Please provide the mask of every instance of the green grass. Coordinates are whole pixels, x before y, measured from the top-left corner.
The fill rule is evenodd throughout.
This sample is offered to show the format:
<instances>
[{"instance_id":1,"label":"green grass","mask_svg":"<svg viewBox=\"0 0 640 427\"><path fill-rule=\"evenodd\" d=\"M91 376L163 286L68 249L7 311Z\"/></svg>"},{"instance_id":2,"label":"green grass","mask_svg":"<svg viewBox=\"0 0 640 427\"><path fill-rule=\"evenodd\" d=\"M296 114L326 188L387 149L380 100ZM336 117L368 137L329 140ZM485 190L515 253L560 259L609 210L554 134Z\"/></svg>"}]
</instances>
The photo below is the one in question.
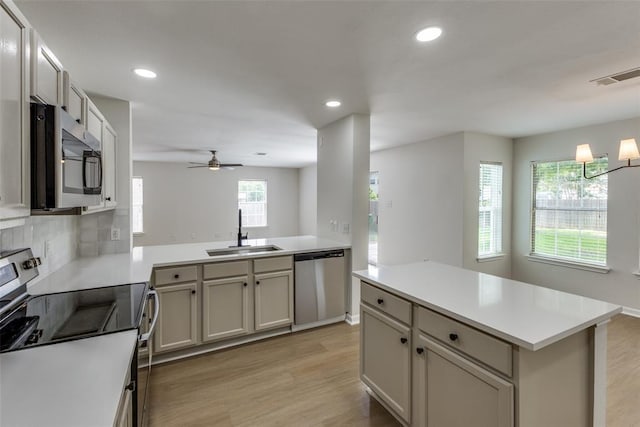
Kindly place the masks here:
<instances>
[{"instance_id":1,"label":"green grass","mask_svg":"<svg viewBox=\"0 0 640 427\"><path fill-rule=\"evenodd\" d=\"M586 262L590 262L602 264L606 264L606 256L607 244L606 233L602 232L593 231L541 229L537 229L535 235L535 242L534 253L542 255L572 259Z\"/></svg>"}]
</instances>

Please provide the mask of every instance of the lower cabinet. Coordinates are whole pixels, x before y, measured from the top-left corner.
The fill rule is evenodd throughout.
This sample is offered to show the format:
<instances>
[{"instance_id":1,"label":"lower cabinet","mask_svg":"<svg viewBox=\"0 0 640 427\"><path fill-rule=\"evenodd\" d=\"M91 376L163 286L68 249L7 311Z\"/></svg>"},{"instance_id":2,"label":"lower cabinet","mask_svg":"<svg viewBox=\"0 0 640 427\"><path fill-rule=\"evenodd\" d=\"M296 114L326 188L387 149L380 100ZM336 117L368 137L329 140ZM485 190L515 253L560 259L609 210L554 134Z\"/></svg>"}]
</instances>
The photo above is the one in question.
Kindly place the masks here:
<instances>
[{"instance_id":1,"label":"lower cabinet","mask_svg":"<svg viewBox=\"0 0 640 427\"><path fill-rule=\"evenodd\" d=\"M411 329L403 324L377 310L361 305L361 351L360 368L362 381L366 384L398 415L408 424L411 414Z\"/></svg>"},{"instance_id":2,"label":"lower cabinet","mask_svg":"<svg viewBox=\"0 0 640 427\"><path fill-rule=\"evenodd\" d=\"M415 410L415 417L413 425L424 427L431 426L477 426L506 427L513 426L513 385L463 357L449 350L423 334L419 334L415 344L414 370L415 392L414 400Z\"/></svg>"},{"instance_id":3,"label":"lower cabinet","mask_svg":"<svg viewBox=\"0 0 640 427\"><path fill-rule=\"evenodd\" d=\"M255 288L254 289L254 299L255 329L256 331L289 325L293 323L294 310L293 307L293 272L289 270L276 272L257 274L254 275Z\"/></svg>"},{"instance_id":4,"label":"lower cabinet","mask_svg":"<svg viewBox=\"0 0 640 427\"><path fill-rule=\"evenodd\" d=\"M154 352L161 352L180 349L198 344L198 313L197 282L190 282L176 285L160 286L156 288L160 302L160 314L154 335Z\"/></svg>"},{"instance_id":5,"label":"lower cabinet","mask_svg":"<svg viewBox=\"0 0 640 427\"><path fill-rule=\"evenodd\" d=\"M208 342L243 335L249 333L249 297L248 276L237 277L207 281L203 281L202 289L203 307L202 319L203 327L203 341Z\"/></svg>"}]
</instances>

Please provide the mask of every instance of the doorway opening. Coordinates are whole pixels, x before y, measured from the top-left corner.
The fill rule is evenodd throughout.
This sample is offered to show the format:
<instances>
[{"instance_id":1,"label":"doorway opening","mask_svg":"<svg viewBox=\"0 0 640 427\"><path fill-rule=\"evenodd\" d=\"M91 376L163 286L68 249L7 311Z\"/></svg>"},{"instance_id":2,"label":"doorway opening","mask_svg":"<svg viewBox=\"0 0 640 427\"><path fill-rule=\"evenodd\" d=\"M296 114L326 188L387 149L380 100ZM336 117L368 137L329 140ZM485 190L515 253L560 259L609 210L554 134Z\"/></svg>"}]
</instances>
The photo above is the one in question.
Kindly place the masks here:
<instances>
[{"instance_id":1,"label":"doorway opening","mask_svg":"<svg viewBox=\"0 0 640 427\"><path fill-rule=\"evenodd\" d=\"M378 222L379 192L379 174L376 170L370 173L369 186L369 203L368 226L368 234L369 238L368 249L368 263L371 265L377 265L378 261Z\"/></svg>"}]
</instances>

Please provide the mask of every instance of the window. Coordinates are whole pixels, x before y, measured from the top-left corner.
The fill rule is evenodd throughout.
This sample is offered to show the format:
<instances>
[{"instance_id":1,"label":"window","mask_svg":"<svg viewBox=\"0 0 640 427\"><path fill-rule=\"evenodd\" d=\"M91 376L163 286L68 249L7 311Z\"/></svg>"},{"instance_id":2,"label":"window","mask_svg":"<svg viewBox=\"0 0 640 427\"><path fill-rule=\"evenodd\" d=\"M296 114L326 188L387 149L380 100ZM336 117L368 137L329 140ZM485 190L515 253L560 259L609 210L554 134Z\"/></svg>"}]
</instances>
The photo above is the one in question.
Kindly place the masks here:
<instances>
[{"instance_id":1,"label":"window","mask_svg":"<svg viewBox=\"0 0 640 427\"><path fill-rule=\"evenodd\" d=\"M132 180L132 233L137 234L143 233L143 177L133 177Z\"/></svg>"},{"instance_id":2,"label":"window","mask_svg":"<svg viewBox=\"0 0 640 427\"><path fill-rule=\"evenodd\" d=\"M242 211L242 226L253 227L267 226L267 182L263 180L245 180L238 182L238 206Z\"/></svg>"},{"instance_id":3,"label":"window","mask_svg":"<svg viewBox=\"0 0 640 427\"><path fill-rule=\"evenodd\" d=\"M479 205L478 228L478 258L489 257L501 254L502 250L502 183L503 167L501 163L480 162L479 187Z\"/></svg>"},{"instance_id":4,"label":"window","mask_svg":"<svg viewBox=\"0 0 640 427\"><path fill-rule=\"evenodd\" d=\"M582 165L572 160L568 161L538 162L532 163L532 177L533 187L531 245L533 255L587 264L605 265L607 256L607 199L608 187L607 174L587 181L582 176ZM587 167L592 175L606 170L608 163L607 157L600 157Z\"/></svg>"}]
</instances>

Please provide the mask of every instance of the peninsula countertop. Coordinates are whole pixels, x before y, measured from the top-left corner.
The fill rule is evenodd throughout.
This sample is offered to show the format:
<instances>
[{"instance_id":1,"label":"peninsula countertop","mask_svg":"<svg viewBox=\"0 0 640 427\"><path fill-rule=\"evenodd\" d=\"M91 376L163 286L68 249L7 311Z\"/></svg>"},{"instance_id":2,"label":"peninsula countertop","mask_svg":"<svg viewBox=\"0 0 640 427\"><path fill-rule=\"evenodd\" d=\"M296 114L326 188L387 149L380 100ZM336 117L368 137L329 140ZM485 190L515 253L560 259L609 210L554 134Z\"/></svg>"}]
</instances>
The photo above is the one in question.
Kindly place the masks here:
<instances>
[{"instance_id":1,"label":"peninsula countertop","mask_svg":"<svg viewBox=\"0 0 640 427\"><path fill-rule=\"evenodd\" d=\"M607 320L623 310L621 306L552 289L498 277L431 261L427 261L389 267L381 266L354 272L354 276L413 302L448 316L529 350L538 350L582 330Z\"/></svg>"},{"instance_id":2,"label":"peninsula countertop","mask_svg":"<svg viewBox=\"0 0 640 427\"><path fill-rule=\"evenodd\" d=\"M243 244L253 246L264 246L273 245L282 249L271 252L209 256L206 251L213 249L225 249L236 243L231 241L178 244L134 247L131 253L104 255L93 257L80 257L47 276L30 284L29 293L38 294L67 291L131 283L144 282L150 280L153 268L189 264L269 257L316 251L338 249L348 249L351 245L313 236L300 236L247 240Z\"/></svg>"},{"instance_id":3,"label":"peninsula countertop","mask_svg":"<svg viewBox=\"0 0 640 427\"><path fill-rule=\"evenodd\" d=\"M58 427L113 426L137 340L137 331L131 330L96 337L37 347L0 354L0 426L45 426Z\"/></svg>"}]
</instances>

